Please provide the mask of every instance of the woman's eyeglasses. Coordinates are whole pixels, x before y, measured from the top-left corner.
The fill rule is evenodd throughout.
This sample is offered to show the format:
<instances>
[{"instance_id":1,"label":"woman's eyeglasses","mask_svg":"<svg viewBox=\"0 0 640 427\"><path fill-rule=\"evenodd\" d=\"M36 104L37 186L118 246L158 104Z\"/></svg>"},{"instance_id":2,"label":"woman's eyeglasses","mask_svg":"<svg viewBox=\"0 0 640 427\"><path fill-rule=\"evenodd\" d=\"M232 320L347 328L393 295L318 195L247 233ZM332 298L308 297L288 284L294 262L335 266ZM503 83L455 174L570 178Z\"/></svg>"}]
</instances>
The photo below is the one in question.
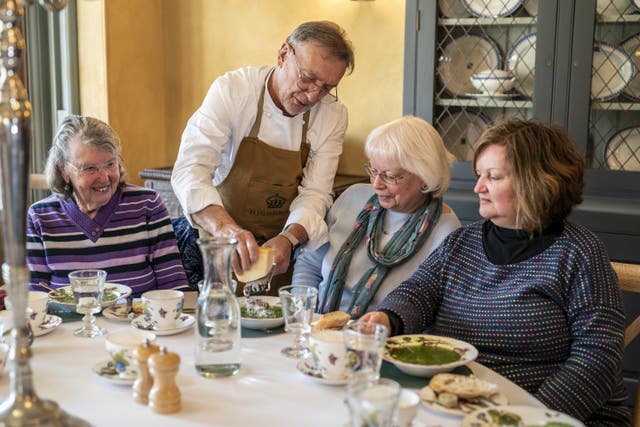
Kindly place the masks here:
<instances>
[{"instance_id":1,"label":"woman's eyeglasses","mask_svg":"<svg viewBox=\"0 0 640 427\"><path fill-rule=\"evenodd\" d=\"M297 87L307 93L313 93L317 91L322 103L335 103L338 99L337 86L328 86L324 85L319 88L315 83L315 79L310 78L303 75L295 55L295 51L292 45L289 45L292 53L292 57L298 73L298 79L296 83Z\"/></svg>"},{"instance_id":2,"label":"woman's eyeglasses","mask_svg":"<svg viewBox=\"0 0 640 427\"><path fill-rule=\"evenodd\" d=\"M66 162L77 171L79 175L86 177L91 177L96 175L102 170L109 172L113 172L117 170L119 165L118 160L114 159L100 165L93 165L77 166L70 162Z\"/></svg>"},{"instance_id":3,"label":"woman's eyeglasses","mask_svg":"<svg viewBox=\"0 0 640 427\"><path fill-rule=\"evenodd\" d=\"M369 164L365 164L364 167L370 178L373 182L378 176L385 184L392 185L397 185L399 181L403 179L405 175L392 175L388 174L384 171L380 172L373 168Z\"/></svg>"}]
</instances>

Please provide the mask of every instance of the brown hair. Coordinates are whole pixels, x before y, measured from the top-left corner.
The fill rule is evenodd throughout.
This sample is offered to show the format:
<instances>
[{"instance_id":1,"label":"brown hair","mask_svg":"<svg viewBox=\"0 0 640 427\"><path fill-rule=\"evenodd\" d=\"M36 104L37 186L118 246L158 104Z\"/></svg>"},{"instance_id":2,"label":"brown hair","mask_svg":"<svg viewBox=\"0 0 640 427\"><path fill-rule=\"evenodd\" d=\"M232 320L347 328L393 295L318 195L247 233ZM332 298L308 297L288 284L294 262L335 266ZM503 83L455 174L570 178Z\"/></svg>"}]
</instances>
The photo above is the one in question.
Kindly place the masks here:
<instances>
[{"instance_id":1,"label":"brown hair","mask_svg":"<svg viewBox=\"0 0 640 427\"><path fill-rule=\"evenodd\" d=\"M501 145L505 147L505 155L512 168L513 173L514 189L516 196L516 227L532 234L541 231L550 224L564 219L570 214L574 206L582 201L584 162L573 140L565 129L557 125L547 124L535 120L508 119L490 127L479 138L472 163L475 172L478 157L489 145Z\"/></svg>"}]
</instances>

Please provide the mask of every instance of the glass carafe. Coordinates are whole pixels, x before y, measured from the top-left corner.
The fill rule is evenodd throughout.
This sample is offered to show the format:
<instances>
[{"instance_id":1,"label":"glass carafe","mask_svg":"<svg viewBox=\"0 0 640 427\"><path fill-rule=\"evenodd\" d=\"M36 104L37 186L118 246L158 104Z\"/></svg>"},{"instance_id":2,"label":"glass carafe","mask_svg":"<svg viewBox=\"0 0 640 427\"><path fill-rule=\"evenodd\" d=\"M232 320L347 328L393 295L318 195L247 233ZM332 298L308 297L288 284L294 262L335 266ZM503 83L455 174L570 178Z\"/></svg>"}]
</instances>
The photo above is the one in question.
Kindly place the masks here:
<instances>
[{"instance_id":1,"label":"glass carafe","mask_svg":"<svg viewBox=\"0 0 640 427\"><path fill-rule=\"evenodd\" d=\"M195 363L197 372L204 377L222 377L234 375L239 372L241 364L241 351L240 347L241 333L240 310L238 301L231 287L231 258L238 242L234 239L207 238L198 240L198 244L202 253L204 270L204 280L198 299L196 313L197 317Z\"/></svg>"}]
</instances>

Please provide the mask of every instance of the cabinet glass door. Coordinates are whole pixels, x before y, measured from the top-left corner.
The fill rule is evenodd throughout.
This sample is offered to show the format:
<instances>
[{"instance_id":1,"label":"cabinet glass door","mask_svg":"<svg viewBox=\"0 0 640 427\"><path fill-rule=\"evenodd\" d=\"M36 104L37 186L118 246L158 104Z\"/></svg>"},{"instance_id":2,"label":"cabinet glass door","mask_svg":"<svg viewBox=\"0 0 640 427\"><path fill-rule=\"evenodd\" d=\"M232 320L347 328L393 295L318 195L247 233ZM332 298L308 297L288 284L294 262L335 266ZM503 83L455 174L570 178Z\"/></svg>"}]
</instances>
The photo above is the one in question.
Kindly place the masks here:
<instances>
[{"instance_id":1,"label":"cabinet glass door","mask_svg":"<svg viewBox=\"0 0 640 427\"><path fill-rule=\"evenodd\" d=\"M461 161L471 161L477 140L483 130L496 121L508 116L527 118L533 117L536 47L537 0L438 0L434 94L434 112L433 123L442 136L448 149Z\"/></svg>"},{"instance_id":2,"label":"cabinet glass door","mask_svg":"<svg viewBox=\"0 0 640 427\"><path fill-rule=\"evenodd\" d=\"M591 86L591 104L589 122L589 139L587 149L587 163L590 168L597 169L636 172L640 171L640 17L640 0L598 0L596 6L596 19L594 35Z\"/></svg>"}]
</instances>

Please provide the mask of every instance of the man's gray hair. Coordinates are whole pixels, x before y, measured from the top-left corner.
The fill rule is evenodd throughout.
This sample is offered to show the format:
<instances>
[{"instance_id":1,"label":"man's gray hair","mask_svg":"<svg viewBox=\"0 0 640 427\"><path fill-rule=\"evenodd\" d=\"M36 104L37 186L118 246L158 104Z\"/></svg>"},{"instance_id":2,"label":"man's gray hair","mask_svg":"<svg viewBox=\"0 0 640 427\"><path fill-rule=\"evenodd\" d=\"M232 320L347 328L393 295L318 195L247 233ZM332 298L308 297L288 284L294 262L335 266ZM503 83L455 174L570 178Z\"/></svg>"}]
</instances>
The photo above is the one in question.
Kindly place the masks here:
<instances>
[{"instance_id":1,"label":"man's gray hair","mask_svg":"<svg viewBox=\"0 0 640 427\"><path fill-rule=\"evenodd\" d=\"M329 50L332 56L339 58L347 63L347 73L351 74L355 66L352 42L347 38L346 31L334 22L328 21L310 21L299 25L287 38L286 42L294 46L310 42L315 43Z\"/></svg>"}]
</instances>

